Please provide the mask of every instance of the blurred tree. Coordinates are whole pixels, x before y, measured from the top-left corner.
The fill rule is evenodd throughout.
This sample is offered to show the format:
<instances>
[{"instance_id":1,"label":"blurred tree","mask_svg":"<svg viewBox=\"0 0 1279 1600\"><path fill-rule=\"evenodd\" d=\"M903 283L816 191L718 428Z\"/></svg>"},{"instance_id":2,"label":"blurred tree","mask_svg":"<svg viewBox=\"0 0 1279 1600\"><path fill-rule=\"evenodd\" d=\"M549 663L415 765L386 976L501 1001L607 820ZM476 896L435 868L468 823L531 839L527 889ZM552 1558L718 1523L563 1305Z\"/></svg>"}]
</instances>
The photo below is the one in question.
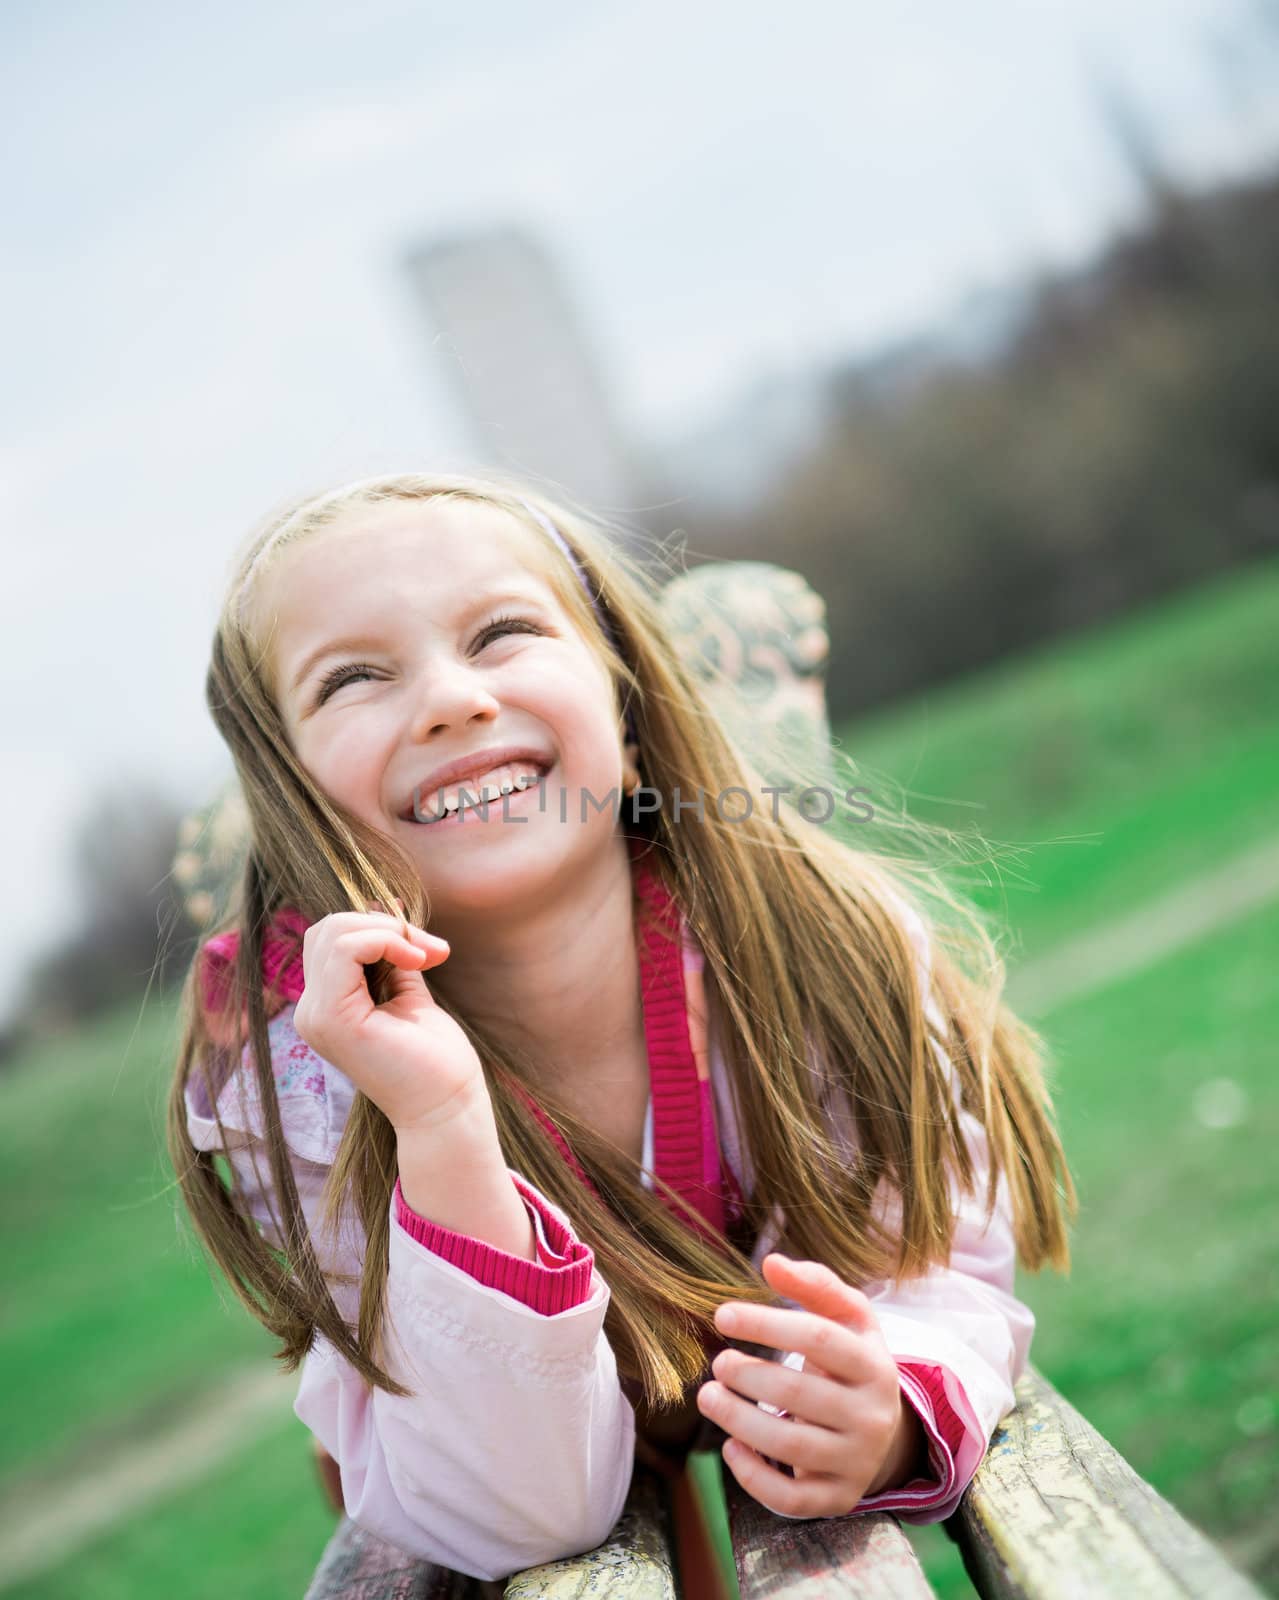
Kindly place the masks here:
<instances>
[{"instance_id":1,"label":"blurred tree","mask_svg":"<svg viewBox=\"0 0 1279 1600\"><path fill-rule=\"evenodd\" d=\"M940 337L925 368L919 340L909 347L907 381L896 382L881 356L833 373L825 435L772 486L748 515L689 518L688 546L729 558L783 561L804 575L826 602L832 643L828 700L835 721L1086 626L1279 548L1279 173L1270 172L1194 194L1176 189L1117 90L1109 90L1107 121L1148 196L1145 222L1118 235L1096 262L1040 280L1011 334L984 363L961 360Z\"/></svg>"},{"instance_id":2,"label":"blurred tree","mask_svg":"<svg viewBox=\"0 0 1279 1600\"><path fill-rule=\"evenodd\" d=\"M176 937L184 927L180 894L170 874L184 808L146 780L122 778L97 793L80 822L73 847L73 869L78 901L75 927L62 941L35 958L29 970L17 1016L17 1032L32 1035L55 1030L86 1018L122 998L141 992L152 977L163 987L173 982L190 956L189 942Z\"/></svg>"}]
</instances>

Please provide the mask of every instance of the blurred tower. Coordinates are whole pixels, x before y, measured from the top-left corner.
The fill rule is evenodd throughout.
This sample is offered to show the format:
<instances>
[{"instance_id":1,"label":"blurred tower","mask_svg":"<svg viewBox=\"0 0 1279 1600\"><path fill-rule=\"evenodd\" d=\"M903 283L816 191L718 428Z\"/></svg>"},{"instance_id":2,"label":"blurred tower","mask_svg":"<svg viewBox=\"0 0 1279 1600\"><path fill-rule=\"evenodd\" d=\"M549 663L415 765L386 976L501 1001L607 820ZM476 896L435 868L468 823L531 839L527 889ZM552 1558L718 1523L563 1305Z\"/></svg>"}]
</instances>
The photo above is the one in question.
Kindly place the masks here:
<instances>
[{"instance_id":1,"label":"blurred tower","mask_svg":"<svg viewBox=\"0 0 1279 1600\"><path fill-rule=\"evenodd\" d=\"M406 263L414 291L435 330L451 384L468 415L482 456L511 470L526 473L585 508L634 519L640 475L569 290L542 246L522 229L510 226L434 240L410 249Z\"/></svg>"}]
</instances>

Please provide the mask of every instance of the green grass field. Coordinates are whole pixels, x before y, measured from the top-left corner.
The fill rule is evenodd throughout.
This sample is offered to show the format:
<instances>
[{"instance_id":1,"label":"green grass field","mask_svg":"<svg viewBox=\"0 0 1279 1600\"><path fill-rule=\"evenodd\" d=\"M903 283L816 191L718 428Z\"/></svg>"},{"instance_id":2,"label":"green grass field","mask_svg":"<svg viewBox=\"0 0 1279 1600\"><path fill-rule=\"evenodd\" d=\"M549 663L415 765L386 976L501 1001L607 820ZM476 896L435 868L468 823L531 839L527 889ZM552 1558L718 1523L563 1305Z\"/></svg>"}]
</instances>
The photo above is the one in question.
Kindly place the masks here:
<instances>
[{"instance_id":1,"label":"green grass field","mask_svg":"<svg viewBox=\"0 0 1279 1600\"><path fill-rule=\"evenodd\" d=\"M1279 1243L1272 1223L1279 1191L1268 1155L1279 1127L1279 990L1272 979L1279 951L1279 907L1269 907L1191 945L1128 980L1032 1019L1052 1049L1054 1093L1080 1200L1071 1276L1021 1276L1019 1290L1039 1318L1032 1359L1150 1482L1279 1592L1279 1552L1265 1538L1266 1509L1279 1490L1279 1341L1273 1309L1279 1298ZM1010 934L1007 957L1014 991L1017 963L1159 898L1279 831L1279 563L1269 562L1037 655L993 669L841 732L841 746L875 794L957 834L957 879ZM914 1534L933 1581L943 1595L971 1594L953 1546L939 1528ZM1216 1094L1238 1121L1215 1128L1212 1101L1195 1099L1224 1079Z\"/></svg>"},{"instance_id":2,"label":"green grass field","mask_svg":"<svg viewBox=\"0 0 1279 1600\"><path fill-rule=\"evenodd\" d=\"M912 816L956 834L955 880L1010 931L1017 954L1031 956L1112 918L1279 831L1279 563L1271 560L1030 657L1008 662L837 732L837 746L890 814L904 801ZM854 831L857 842L876 849L875 822ZM902 842L888 829L886 849Z\"/></svg>"},{"instance_id":3,"label":"green grass field","mask_svg":"<svg viewBox=\"0 0 1279 1600\"><path fill-rule=\"evenodd\" d=\"M1276 1547L1265 1539L1279 1486L1279 1253L1274 1226L1276 1188L1273 1155L1279 1136L1279 1086L1275 1075L1279 998L1273 978L1279 944L1278 903L1190 946L1140 976L1052 1013L1043 1027L1062 1066L1056 1092L1064 1140L1081 1196L1071 1275L1021 1275L1018 1291L1037 1314L1034 1363L1150 1483L1274 1588ZM917 1530L916 1543L941 1594L971 1594L956 1553L941 1530ZM1233 1085L1233 1093L1203 1094L1213 1083ZM1215 1127L1223 1111L1237 1119Z\"/></svg>"},{"instance_id":4,"label":"green grass field","mask_svg":"<svg viewBox=\"0 0 1279 1600\"><path fill-rule=\"evenodd\" d=\"M1081 1200L1071 1277L1022 1277L1021 1290L1039 1318L1032 1359L1149 1480L1279 1593L1279 1556L1265 1533L1279 1487L1279 1342L1273 1309L1279 1295L1273 1150L1279 1130L1278 904L1251 913L1128 979L1034 1018L1054 1052L1054 1091ZM975 826L1000 849L986 866L969 846L969 887L1013 930L1012 981L1020 955L1038 955L1213 867L1279 828L1279 562L1271 562L840 732L870 786L890 778L908 791L911 812L960 832ZM186 1412L230 1369L269 1362L270 1340L211 1278L179 1224L159 1132L174 1029L170 1004L154 1001L31 1052L0 1081L0 1222L9 1291L0 1310L0 1358L10 1391L0 1446L0 1494L42 1483L51 1491ZM331 1528L301 1425L284 1422L186 1488L9 1593L26 1596L302 1595ZM971 1593L943 1531L914 1531L934 1581L945 1596Z\"/></svg>"}]
</instances>

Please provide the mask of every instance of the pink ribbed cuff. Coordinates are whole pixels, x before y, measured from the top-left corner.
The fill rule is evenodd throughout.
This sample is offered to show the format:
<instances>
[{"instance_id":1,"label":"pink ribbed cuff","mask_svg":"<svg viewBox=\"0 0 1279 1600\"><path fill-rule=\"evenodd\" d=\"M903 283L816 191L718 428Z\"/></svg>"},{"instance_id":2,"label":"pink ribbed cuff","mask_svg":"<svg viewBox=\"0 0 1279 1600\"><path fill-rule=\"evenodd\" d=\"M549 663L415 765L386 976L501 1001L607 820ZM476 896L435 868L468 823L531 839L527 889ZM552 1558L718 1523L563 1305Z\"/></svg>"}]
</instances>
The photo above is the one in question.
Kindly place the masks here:
<instances>
[{"instance_id":1,"label":"pink ribbed cuff","mask_svg":"<svg viewBox=\"0 0 1279 1600\"><path fill-rule=\"evenodd\" d=\"M948 1401L942 1369L934 1364L919 1362L898 1362L900 1387L919 1416L928 1439L930 1463L935 1476L931 1481L917 1477L906 1485L884 1490L859 1502L857 1512L906 1510L918 1512L942 1505L954 1492L957 1474L956 1461L966 1435L966 1428Z\"/></svg>"},{"instance_id":2,"label":"pink ribbed cuff","mask_svg":"<svg viewBox=\"0 0 1279 1600\"><path fill-rule=\"evenodd\" d=\"M397 1177L394 1194L394 1213L399 1224L416 1241L488 1287L497 1289L544 1315L554 1315L584 1302L590 1295L594 1258L592 1249L580 1241L545 1207L545 1202L533 1187L512 1173L512 1179L525 1204L534 1228L538 1261L529 1261L484 1242L422 1218L407 1205Z\"/></svg>"}]
</instances>

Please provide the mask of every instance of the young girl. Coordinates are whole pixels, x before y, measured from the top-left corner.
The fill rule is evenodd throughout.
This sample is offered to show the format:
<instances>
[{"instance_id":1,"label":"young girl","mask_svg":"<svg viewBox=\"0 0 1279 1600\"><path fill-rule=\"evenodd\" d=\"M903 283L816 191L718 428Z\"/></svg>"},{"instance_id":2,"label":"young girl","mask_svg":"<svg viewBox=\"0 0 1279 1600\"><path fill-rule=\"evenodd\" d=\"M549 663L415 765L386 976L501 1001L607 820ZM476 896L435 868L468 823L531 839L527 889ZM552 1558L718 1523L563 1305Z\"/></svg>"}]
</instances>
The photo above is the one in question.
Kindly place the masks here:
<instances>
[{"instance_id":1,"label":"young girl","mask_svg":"<svg viewBox=\"0 0 1279 1600\"><path fill-rule=\"evenodd\" d=\"M848 845L768 788L724 734L662 631L652 583L592 523L497 479L405 475L357 483L292 506L260 528L238 563L215 633L207 701L233 756L252 831L237 905L193 966L168 1128L171 1155L197 1231L247 1307L280 1341L285 1370L303 1369L294 1410L337 1463L347 1515L409 1553L484 1580L596 1547L619 1519L637 1457L657 1463L713 1438L742 1488L778 1515L803 1519L885 1509L918 1523L953 1513L1014 1393L1035 1321L1013 1292L1015 1260L1066 1269L1074 1191L1051 1120L1038 1039L999 1000L999 959L974 921L986 966L973 978L920 907L927 888L962 912L927 875Z\"/></svg>"}]
</instances>

